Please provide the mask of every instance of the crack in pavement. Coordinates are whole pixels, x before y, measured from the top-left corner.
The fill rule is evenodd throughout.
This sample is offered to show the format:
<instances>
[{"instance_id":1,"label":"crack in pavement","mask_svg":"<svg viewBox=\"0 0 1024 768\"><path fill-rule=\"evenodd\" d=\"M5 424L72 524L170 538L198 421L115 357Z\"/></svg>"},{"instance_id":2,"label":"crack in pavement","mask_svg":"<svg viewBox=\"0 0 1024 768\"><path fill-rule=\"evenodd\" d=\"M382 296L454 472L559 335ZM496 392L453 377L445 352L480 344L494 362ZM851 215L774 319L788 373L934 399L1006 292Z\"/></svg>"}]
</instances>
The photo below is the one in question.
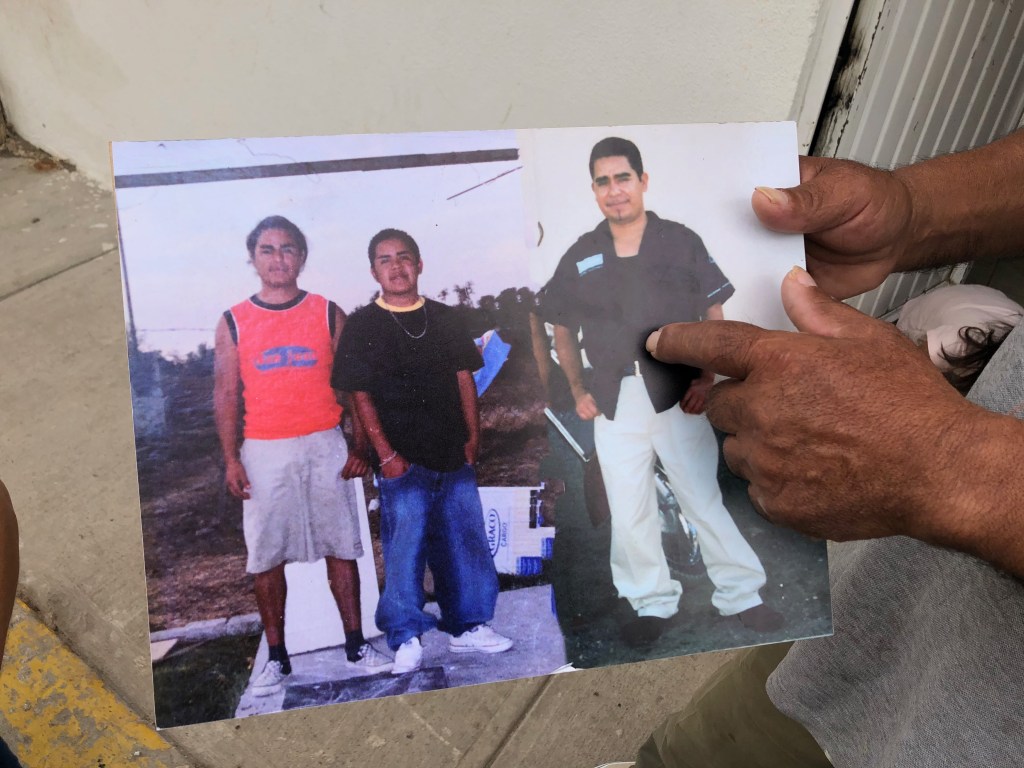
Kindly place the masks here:
<instances>
[{"instance_id":1,"label":"crack in pavement","mask_svg":"<svg viewBox=\"0 0 1024 768\"><path fill-rule=\"evenodd\" d=\"M118 248L114 247L93 256L83 259L83 260L67 266L55 272L40 278L25 285L17 288L5 294L0 295L0 302L10 298L79 267L90 263L111 253L116 253Z\"/></svg>"}]
</instances>

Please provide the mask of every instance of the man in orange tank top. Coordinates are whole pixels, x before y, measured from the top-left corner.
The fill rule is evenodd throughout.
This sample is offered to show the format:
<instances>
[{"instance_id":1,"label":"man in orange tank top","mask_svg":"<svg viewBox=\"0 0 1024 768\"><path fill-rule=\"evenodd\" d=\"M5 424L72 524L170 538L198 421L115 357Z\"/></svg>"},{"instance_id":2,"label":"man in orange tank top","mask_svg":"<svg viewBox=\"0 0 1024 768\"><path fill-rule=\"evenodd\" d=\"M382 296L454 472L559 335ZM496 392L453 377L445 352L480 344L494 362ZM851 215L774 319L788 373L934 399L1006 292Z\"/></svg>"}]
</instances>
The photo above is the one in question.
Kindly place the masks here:
<instances>
[{"instance_id":1,"label":"man in orange tank top","mask_svg":"<svg viewBox=\"0 0 1024 768\"><path fill-rule=\"evenodd\" d=\"M247 571L255 575L255 595L270 650L270 659L253 684L254 695L265 696L280 692L291 667L284 639L285 563L326 560L328 580L344 625L348 664L372 673L389 669L392 661L364 640L361 625L360 585L356 559L363 555L354 483L367 469L361 429L356 422L356 447L350 454L340 427L342 411L330 382L334 355L346 317L339 307L323 297L300 290L297 281L309 249L301 229L284 217L272 216L261 221L246 239L250 260L262 284L259 292L223 314L216 331L214 408L217 428L224 456L228 492L243 500L243 524L248 554ZM239 445L239 426L245 440Z\"/></svg>"}]
</instances>

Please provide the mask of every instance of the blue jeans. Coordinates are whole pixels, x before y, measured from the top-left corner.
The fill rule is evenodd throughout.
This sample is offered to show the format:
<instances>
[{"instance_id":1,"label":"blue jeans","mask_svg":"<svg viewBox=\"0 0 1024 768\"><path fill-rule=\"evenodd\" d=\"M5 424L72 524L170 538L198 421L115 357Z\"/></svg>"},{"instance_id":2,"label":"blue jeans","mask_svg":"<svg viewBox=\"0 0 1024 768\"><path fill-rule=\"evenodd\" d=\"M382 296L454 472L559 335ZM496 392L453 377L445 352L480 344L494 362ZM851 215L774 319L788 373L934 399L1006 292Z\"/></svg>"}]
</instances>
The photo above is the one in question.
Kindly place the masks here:
<instances>
[{"instance_id":1,"label":"blue jeans","mask_svg":"<svg viewBox=\"0 0 1024 768\"><path fill-rule=\"evenodd\" d=\"M380 478L381 530L384 563L385 585L376 610L376 623L386 634L389 647L394 651L405 642L437 626L453 636L493 619L498 590L497 576L484 528L483 514L474 470L469 464L453 472L438 472L413 464L404 475L394 479ZM423 586L425 564L429 564L434 580L436 598L441 611L440 625L433 615L423 611L425 596Z\"/></svg>"}]
</instances>

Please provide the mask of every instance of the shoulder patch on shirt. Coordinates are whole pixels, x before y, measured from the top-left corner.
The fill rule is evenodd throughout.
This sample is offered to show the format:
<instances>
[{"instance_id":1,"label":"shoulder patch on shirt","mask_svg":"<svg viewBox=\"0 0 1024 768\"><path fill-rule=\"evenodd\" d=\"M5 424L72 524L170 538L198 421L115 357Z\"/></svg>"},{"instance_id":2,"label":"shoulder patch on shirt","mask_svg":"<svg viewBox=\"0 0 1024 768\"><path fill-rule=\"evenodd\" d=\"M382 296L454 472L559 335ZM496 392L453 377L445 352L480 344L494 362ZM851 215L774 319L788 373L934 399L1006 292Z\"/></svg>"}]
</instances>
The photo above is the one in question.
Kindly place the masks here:
<instances>
[{"instance_id":1,"label":"shoulder patch on shirt","mask_svg":"<svg viewBox=\"0 0 1024 768\"><path fill-rule=\"evenodd\" d=\"M603 254L598 253L576 262L579 275L583 275L587 273L603 266Z\"/></svg>"}]
</instances>

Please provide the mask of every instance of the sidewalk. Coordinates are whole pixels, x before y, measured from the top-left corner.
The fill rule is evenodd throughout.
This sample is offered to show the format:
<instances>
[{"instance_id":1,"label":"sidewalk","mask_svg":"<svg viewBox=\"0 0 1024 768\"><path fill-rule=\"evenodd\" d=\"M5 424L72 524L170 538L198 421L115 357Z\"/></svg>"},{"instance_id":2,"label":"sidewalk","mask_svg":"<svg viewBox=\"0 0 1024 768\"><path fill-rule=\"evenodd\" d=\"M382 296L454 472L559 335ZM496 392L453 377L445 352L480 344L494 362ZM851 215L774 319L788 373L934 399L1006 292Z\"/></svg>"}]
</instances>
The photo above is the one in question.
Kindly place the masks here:
<instances>
[{"instance_id":1,"label":"sidewalk","mask_svg":"<svg viewBox=\"0 0 1024 768\"><path fill-rule=\"evenodd\" d=\"M21 527L22 596L67 645L119 697L141 724L153 722L149 632L116 233L111 195L64 171L36 171L30 161L0 156L0 241L4 245L0 285L0 473L11 492ZM167 765L201 768L262 768L266 766L373 766L485 768L588 768L605 760L629 758L651 729L728 656L715 654L477 686L165 730L160 733L178 757ZM57 726L72 719L73 709L55 699L51 718L9 720L11 744L65 740ZM2 680L45 675L38 667L16 661L19 648L12 644ZM102 756L104 767L140 765L133 754ZM63 766L99 768L100 763L81 754ZM25 768L49 765L34 750ZM100 731L114 727L98 714ZM182 244L171 242L167 258Z\"/></svg>"}]
</instances>

